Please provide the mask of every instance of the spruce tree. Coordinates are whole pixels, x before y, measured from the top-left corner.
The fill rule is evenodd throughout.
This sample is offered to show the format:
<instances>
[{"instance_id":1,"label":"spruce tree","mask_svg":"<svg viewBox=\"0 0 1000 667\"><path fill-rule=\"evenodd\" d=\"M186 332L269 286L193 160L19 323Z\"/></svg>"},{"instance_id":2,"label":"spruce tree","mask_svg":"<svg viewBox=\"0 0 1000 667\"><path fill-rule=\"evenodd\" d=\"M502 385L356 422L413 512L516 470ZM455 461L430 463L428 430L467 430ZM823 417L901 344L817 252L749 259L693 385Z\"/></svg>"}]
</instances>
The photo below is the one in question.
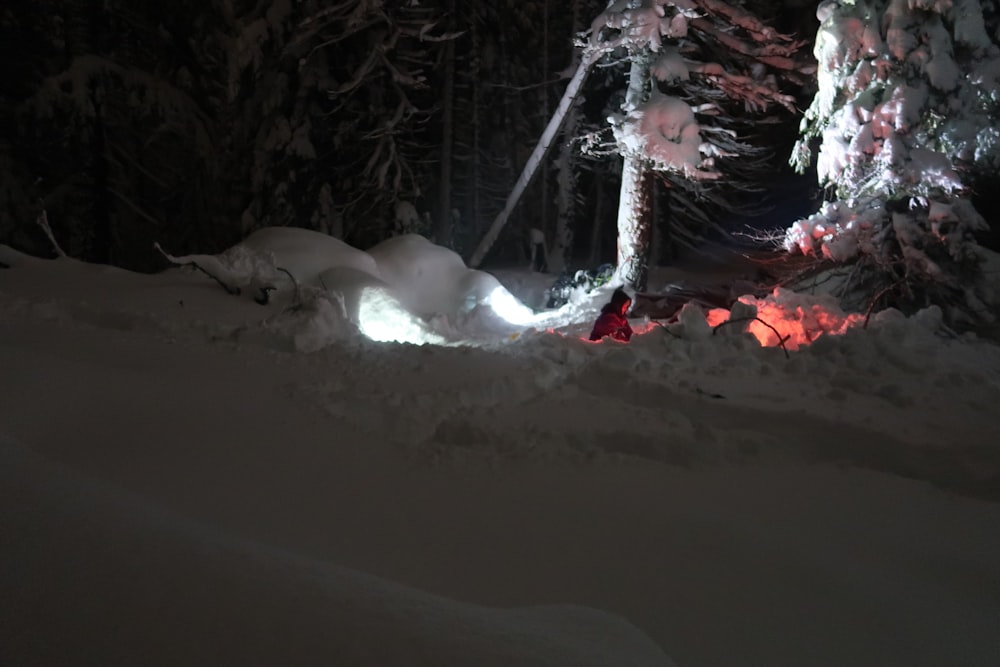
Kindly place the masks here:
<instances>
[{"instance_id":1,"label":"spruce tree","mask_svg":"<svg viewBox=\"0 0 1000 667\"><path fill-rule=\"evenodd\" d=\"M780 90L781 75L795 75L802 67L794 58L801 44L773 29L743 7L718 0L623 0L613 3L592 22L591 41L620 58L623 52L630 65L628 86L620 112L612 116L611 123L618 150L623 159L622 178L618 217L618 275L623 282L639 290L646 287L651 221L651 172L660 171L690 182L712 182L725 176L725 160L757 152L727 124L737 115L758 115L776 105L793 109L794 99Z\"/></svg>"},{"instance_id":2,"label":"spruce tree","mask_svg":"<svg viewBox=\"0 0 1000 667\"><path fill-rule=\"evenodd\" d=\"M935 303L945 307L955 319L988 315L979 286L979 252L974 235L987 225L971 202L970 178L1000 167L1000 57L997 4L989 0L846 0L821 3L817 15L821 23L814 48L818 64L818 91L803 120L792 162L801 171L811 162L815 142L817 175L829 198L817 213L794 224L785 235L786 249L853 265L840 293L850 307L894 305L908 312Z\"/></svg>"}]
</instances>

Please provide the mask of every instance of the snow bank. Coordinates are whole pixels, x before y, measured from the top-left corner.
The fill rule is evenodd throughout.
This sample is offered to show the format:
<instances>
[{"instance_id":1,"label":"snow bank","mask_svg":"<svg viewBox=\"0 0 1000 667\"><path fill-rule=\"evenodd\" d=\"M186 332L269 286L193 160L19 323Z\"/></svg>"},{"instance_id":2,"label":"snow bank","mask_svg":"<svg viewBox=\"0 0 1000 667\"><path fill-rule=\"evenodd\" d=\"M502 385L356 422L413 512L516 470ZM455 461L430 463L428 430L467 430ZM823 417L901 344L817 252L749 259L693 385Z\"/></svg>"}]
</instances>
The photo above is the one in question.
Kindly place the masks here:
<instances>
[{"instance_id":1,"label":"snow bank","mask_svg":"<svg viewBox=\"0 0 1000 667\"><path fill-rule=\"evenodd\" d=\"M323 271L318 277L324 288L305 291L298 303L263 322L259 331L266 336L274 336L287 342L290 349L301 352L314 352L334 344L360 342L359 334L372 341L423 344L444 344L448 341L432 329L425 321L409 312L399 301L391 287L371 274L346 267L335 267Z\"/></svg>"},{"instance_id":2,"label":"snow bank","mask_svg":"<svg viewBox=\"0 0 1000 667\"><path fill-rule=\"evenodd\" d=\"M368 254L329 235L305 229L290 227L269 227L255 231L230 251L242 251L269 258L274 266L288 270L300 283L310 285L319 283L322 272L335 267L346 267L379 278L379 273L375 261Z\"/></svg>"},{"instance_id":3,"label":"snow bank","mask_svg":"<svg viewBox=\"0 0 1000 667\"><path fill-rule=\"evenodd\" d=\"M218 255L197 254L181 256L172 256L156 246L170 262L180 265L195 265L214 278L231 293L248 293L260 303L267 303L272 292L285 293L305 287L321 286L320 275L324 270L334 267L348 267L378 277L377 269L372 259L365 253L325 234L309 230L290 227L270 227L255 231L242 241Z\"/></svg>"},{"instance_id":4,"label":"snow bank","mask_svg":"<svg viewBox=\"0 0 1000 667\"><path fill-rule=\"evenodd\" d=\"M637 333L629 344L583 341L595 310L560 311L558 329L528 331L499 345L423 346L372 343L349 327L357 345L310 337L349 322L354 295L389 283L349 270L334 270L323 282L344 286L316 302L259 304L231 297L198 273L174 269L150 276L67 260L16 258L16 267L0 271L0 367L11 390L0 403L0 424L41 453L142 494L141 500L89 481L14 446L0 445L0 616L6 658L15 664L511 664L668 664L662 654L618 617L575 607L494 609L454 602L457 598L496 606L571 601L622 613L686 664L997 664L997 508L1000 347L978 338L948 335L935 308L909 318L892 311L789 352L765 346L735 323L713 332L703 310L693 305L667 326L633 320ZM296 332L322 349L308 356L281 352ZM450 597L435 597L330 563L340 562ZM705 629L725 626L727 642L705 642ZM155 509L156 504L173 507L187 519ZM263 329L287 323L281 337ZM608 294L590 296L598 309Z\"/></svg>"},{"instance_id":5,"label":"snow bank","mask_svg":"<svg viewBox=\"0 0 1000 667\"><path fill-rule=\"evenodd\" d=\"M469 269L458 254L446 248L434 244L421 236L409 234L391 238L376 245L368 251L386 282L398 292L401 302L417 315L427 317L444 314L467 313L485 300L492 290L499 286L499 282L492 276L483 272Z\"/></svg>"},{"instance_id":6,"label":"snow bank","mask_svg":"<svg viewBox=\"0 0 1000 667\"><path fill-rule=\"evenodd\" d=\"M30 261L32 258L4 244L0 244L0 262L8 267L13 267L21 265L27 261Z\"/></svg>"},{"instance_id":7,"label":"snow bank","mask_svg":"<svg viewBox=\"0 0 1000 667\"><path fill-rule=\"evenodd\" d=\"M174 340L221 341L332 356L351 391L319 387L306 393L309 400L366 430L379 423L388 441L399 437L424 452L455 449L441 444L466 431L455 411L475 410L497 435L476 435L483 443L498 442L496 456L510 451L508 430L525 416L496 409L506 401L534 405L538 411L570 409L581 393L619 399L617 389L632 397L629 387L646 387L632 398L642 403L660 395L656 416L644 413L639 424L649 424L649 443L656 443L661 426L674 434L689 433L688 439L673 437L667 450L681 449L697 459L718 450L700 448L690 418L663 411L681 392L723 393L731 403L773 410L775 406L824 419L834 407L874 415L870 428L929 447L943 440L905 412L919 405L930 413L941 400L936 392L962 386L962 398L948 408L959 425L943 442L982 442L993 412L983 407L1000 398L1000 355L996 347L970 337L954 338L929 309L910 319L891 312L872 316L866 328L858 327L862 314L842 312L830 298L779 290L763 299L743 297L732 311L705 311L696 306L684 307L677 322L662 326L636 317L632 321L636 334L629 344L584 341L611 289L610 285L573 299L559 310L540 313L529 326L506 323L485 303L467 313L423 318L412 314L390 283L350 268L330 268L320 276L327 289L307 289L301 302L280 301L264 306L228 296L198 273L173 270L152 277L64 260L25 260L0 274L0 278L19 293L39 295L36 300L7 302L8 317L39 318L57 325L154 332ZM571 438L559 433L525 441L531 456L579 456L578 443L593 442L597 452L622 444L614 438L593 440L589 434L603 430L607 410L596 404L572 421L581 428ZM368 339L445 345L422 352L420 390L391 387L376 379L413 360L406 347L375 345ZM429 252L414 253L428 271L414 281L462 273L454 257L420 241ZM496 364L512 366L500 379L471 376L460 360L482 347ZM434 385L451 381L427 379L441 374L461 378L456 388L438 391ZM729 436L715 435L713 447L739 449ZM344 359L355 359L365 371L346 376ZM712 329L725 320L756 316L764 322L744 321ZM650 444L651 456L670 458L659 444ZM532 287L532 280L507 277L508 284ZM443 257L446 267L435 267L427 255ZM900 411L890 418L883 411L887 402ZM409 265L399 261L402 284ZM780 334L790 357L776 346ZM881 376L872 381L873 366Z\"/></svg>"},{"instance_id":8,"label":"snow bank","mask_svg":"<svg viewBox=\"0 0 1000 667\"><path fill-rule=\"evenodd\" d=\"M0 533L17 549L7 549L0 581L0 623L4 628L4 657L8 664L198 665L231 664L338 664L355 666L536 666L673 665L659 647L621 617L593 609L568 605L498 610L449 600L325 562L316 561L217 532L68 471L0 437Z\"/></svg>"},{"instance_id":9,"label":"snow bank","mask_svg":"<svg viewBox=\"0 0 1000 667\"><path fill-rule=\"evenodd\" d=\"M383 278L392 287L402 304L415 315L436 321L436 326L457 336L461 336L463 331L482 334L492 330L495 334L507 334L516 330L516 325L524 325L538 320L533 311L518 300L492 274L468 268L459 255L420 236L411 234L394 237L380 243L369 250Z\"/></svg>"},{"instance_id":10,"label":"snow bank","mask_svg":"<svg viewBox=\"0 0 1000 667\"><path fill-rule=\"evenodd\" d=\"M328 344L351 337L352 326L374 341L442 344L471 337L502 337L518 331L520 326L540 320L533 311L518 300L491 274L469 269L457 254L414 233L393 237L365 253L325 234L296 227L263 228L219 255L165 256L176 264L196 264L233 292L249 291L259 303L267 303L275 292L291 303L291 311L282 313L265 323L264 330L292 340L294 349L312 352Z\"/></svg>"}]
</instances>

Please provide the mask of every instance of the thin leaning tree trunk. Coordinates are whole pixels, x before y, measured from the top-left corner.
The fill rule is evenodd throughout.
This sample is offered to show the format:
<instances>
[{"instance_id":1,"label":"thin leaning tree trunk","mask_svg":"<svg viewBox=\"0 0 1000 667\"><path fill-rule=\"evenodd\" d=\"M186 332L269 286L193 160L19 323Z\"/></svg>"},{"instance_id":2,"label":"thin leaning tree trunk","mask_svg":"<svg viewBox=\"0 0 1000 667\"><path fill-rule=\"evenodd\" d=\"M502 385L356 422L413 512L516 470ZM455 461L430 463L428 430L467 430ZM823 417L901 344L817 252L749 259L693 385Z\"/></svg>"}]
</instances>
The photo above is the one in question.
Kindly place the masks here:
<instances>
[{"instance_id":1,"label":"thin leaning tree trunk","mask_svg":"<svg viewBox=\"0 0 1000 667\"><path fill-rule=\"evenodd\" d=\"M530 156L505 203L504 207L496 217L468 261L469 267L476 268L480 265L506 223L545 156L548 152L554 139L562 125L568 112L581 90L589 71L600 55L600 51L596 51L585 55L569 83L555 112Z\"/></svg>"}]
</instances>

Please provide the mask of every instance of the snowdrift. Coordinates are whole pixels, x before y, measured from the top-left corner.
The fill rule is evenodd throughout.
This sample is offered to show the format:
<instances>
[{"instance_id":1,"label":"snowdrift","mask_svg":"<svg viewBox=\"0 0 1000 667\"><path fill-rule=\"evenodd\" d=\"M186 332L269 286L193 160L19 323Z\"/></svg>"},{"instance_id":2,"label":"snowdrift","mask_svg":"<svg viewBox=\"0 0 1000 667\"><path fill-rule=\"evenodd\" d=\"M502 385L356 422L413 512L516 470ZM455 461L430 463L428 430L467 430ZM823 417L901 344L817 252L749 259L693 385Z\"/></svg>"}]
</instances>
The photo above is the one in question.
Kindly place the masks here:
<instances>
[{"instance_id":1,"label":"snowdrift","mask_svg":"<svg viewBox=\"0 0 1000 667\"><path fill-rule=\"evenodd\" d=\"M704 309L692 303L663 326L647 322L629 344L587 342L592 304L577 304L553 330L529 330L493 346L469 336L460 347L372 344L353 323L371 289L431 330L441 322L410 314L387 277L348 266L326 267L298 303L289 289L263 305L229 295L201 273L182 268L147 275L65 259L41 260L1 248L0 361L6 389L0 408L0 513L0 661L6 664L596 664L670 664L628 621L682 664L825 665L996 665L998 514L997 404L1000 400L1000 349L992 342L943 330L939 308L910 317L888 310L844 331L823 299L778 293L718 314L736 320L780 303L791 317L781 332L806 336L797 350L763 346L745 320L714 330Z\"/></svg>"},{"instance_id":2,"label":"snowdrift","mask_svg":"<svg viewBox=\"0 0 1000 667\"><path fill-rule=\"evenodd\" d=\"M419 235L410 234L390 238L369 249L368 253L373 259L384 279L397 290L403 303L416 314L422 317L470 312L478 305L483 304L493 291L501 286L498 280L490 274L468 268L458 254L446 248L434 244Z\"/></svg>"},{"instance_id":3,"label":"snowdrift","mask_svg":"<svg viewBox=\"0 0 1000 667\"><path fill-rule=\"evenodd\" d=\"M300 350L311 351L343 337L347 322L371 340L439 344L464 337L462 329L473 328L480 334L506 335L534 319L534 313L517 299L491 274L468 268L460 256L413 233L392 238L365 252L327 235L306 229L284 227L260 229L219 255L164 256L175 264L194 264L233 293L249 292L260 304L275 298L290 299L314 317L308 325L313 331ZM297 316L292 319L301 324L302 316Z\"/></svg>"},{"instance_id":4,"label":"snowdrift","mask_svg":"<svg viewBox=\"0 0 1000 667\"><path fill-rule=\"evenodd\" d=\"M223 535L66 470L0 436L0 531L8 545L0 578L0 624L4 629L4 664L197 665L349 665L353 667L539 666L673 665L659 647L620 617L593 609L572 606L496 609L465 604L407 588L372 576Z\"/></svg>"}]
</instances>

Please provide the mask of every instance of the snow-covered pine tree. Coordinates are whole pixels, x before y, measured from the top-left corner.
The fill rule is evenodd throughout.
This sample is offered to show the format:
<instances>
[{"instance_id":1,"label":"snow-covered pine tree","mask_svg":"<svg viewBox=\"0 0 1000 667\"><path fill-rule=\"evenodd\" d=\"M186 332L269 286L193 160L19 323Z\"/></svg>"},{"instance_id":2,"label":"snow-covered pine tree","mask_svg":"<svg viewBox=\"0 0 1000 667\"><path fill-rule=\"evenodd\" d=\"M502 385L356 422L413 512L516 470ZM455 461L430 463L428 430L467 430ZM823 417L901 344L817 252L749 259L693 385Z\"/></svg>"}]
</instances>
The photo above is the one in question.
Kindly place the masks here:
<instances>
[{"instance_id":1,"label":"snow-covered pine tree","mask_svg":"<svg viewBox=\"0 0 1000 667\"><path fill-rule=\"evenodd\" d=\"M970 201L969 177L1000 166L1000 17L994 0L844 0L822 2L816 14L821 22L814 49L819 64L818 91L801 124L802 135L791 160L802 171L812 159L811 143L819 139L816 173L832 198L815 215L795 223L784 236L786 249L854 265L840 293L850 307L893 305L909 311L934 303L948 308L955 320L989 313L977 291L978 253L973 234L986 224Z\"/></svg>"},{"instance_id":2,"label":"snow-covered pine tree","mask_svg":"<svg viewBox=\"0 0 1000 667\"><path fill-rule=\"evenodd\" d=\"M592 23L591 44L618 53L625 51L630 65L629 81L621 111L610 119L623 165L618 217L618 276L625 284L644 290L647 278L651 217L650 203L651 171L670 172L694 183L723 178L722 160L754 150L719 119L734 112L733 102L740 105L744 114L760 113L777 104L791 110L794 100L779 90L780 74L796 74L802 67L794 58L801 44L778 32L739 5L732 5L720 0L621 0L612 3Z\"/></svg>"}]
</instances>

